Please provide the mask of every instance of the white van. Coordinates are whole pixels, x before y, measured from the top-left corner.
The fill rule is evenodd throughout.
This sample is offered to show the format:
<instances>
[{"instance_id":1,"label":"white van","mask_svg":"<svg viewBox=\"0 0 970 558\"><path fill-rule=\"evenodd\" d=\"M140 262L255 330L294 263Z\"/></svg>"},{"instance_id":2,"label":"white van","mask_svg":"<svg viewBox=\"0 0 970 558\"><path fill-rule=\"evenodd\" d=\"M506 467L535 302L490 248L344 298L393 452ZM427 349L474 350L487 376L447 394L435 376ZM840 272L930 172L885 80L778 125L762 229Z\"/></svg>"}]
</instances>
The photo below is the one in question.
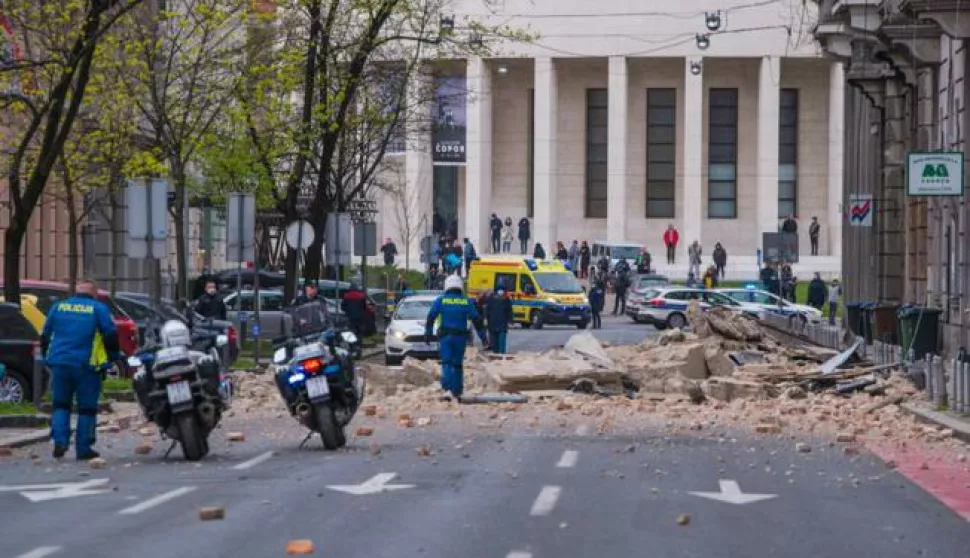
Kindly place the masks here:
<instances>
[{"instance_id":1,"label":"white van","mask_svg":"<svg viewBox=\"0 0 970 558\"><path fill-rule=\"evenodd\" d=\"M600 259L604 254L611 259L611 270L621 258L626 260L630 264L631 268L635 268L635 262L637 258L644 250L644 245L630 242L621 242L595 241L592 246L591 259L591 265L595 266Z\"/></svg>"}]
</instances>

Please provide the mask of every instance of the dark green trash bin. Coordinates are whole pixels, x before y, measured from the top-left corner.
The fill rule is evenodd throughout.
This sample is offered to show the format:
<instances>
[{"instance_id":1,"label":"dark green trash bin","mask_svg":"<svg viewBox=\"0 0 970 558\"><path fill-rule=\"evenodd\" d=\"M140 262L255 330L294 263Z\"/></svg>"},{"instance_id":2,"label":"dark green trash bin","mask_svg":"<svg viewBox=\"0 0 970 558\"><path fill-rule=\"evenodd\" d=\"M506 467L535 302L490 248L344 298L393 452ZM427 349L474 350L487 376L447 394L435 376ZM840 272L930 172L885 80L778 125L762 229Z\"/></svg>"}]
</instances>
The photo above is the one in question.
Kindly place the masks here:
<instances>
[{"instance_id":1,"label":"dark green trash bin","mask_svg":"<svg viewBox=\"0 0 970 558\"><path fill-rule=\"evenodd\" d=\"M856 303L848 303L845 305L847 326L852 333L856 335L861 335L862 330L860 324L861 309L862 303L854 302Z\"/></svg>"},{"instance_id":2,"label":"dark green trash bin","mask_svg":"<svg viewBox=\"0 0 970 558\"><path fill-rule=\"evenodd\" d=\"M881 303L872 308L872 322L875 340L894 345L898 345L898 324L897 313L900 306Z\"/></svg>"},{"instance_id":3,"label":"dark green trash bin","mask_svg":"<svg viewBox=\"0 0 970 558\"><path fill-rule=\"evenodd\" d=\"M860 331L860 335L864 338L867 345L872 345L874 338L874 323L873 314L876 303L872 302L865 302L860 305L859 325Z\"/></svg>"},{"instance_id":4,"label":"dark green trash bin","mask_svg":"<svg viewBox=\"0 0 970 558\"><path fill-rule=\"evenodd\" d=\"M935 354L939 345L939 318L941 310L933 308L925 308L913 306L904 306L898 310L900 341L904 356L907 357L909 350L913 350L917 359L922 359L928 354Z\"/></svg>"}]
</instances>

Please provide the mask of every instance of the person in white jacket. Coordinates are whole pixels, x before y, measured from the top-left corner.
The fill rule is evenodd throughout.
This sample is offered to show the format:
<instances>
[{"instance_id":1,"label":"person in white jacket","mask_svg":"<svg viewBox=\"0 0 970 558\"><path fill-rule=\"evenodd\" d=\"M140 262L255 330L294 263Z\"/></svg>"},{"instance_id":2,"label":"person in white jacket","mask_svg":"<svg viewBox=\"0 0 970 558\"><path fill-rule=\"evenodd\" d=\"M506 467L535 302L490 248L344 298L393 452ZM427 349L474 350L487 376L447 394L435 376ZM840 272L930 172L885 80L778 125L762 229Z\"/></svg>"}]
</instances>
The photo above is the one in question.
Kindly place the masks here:
<instances>
[{"instance_id":1,"label":"person in white jacket","mask_svg":"<svg viewBox=\"0 0 970 558\"><path fill-rule=\"evenodd\" d=\"M513 241L515 240L515 234L513 231L513 224L511 218L507 217L505 220L502 235L502 253L510 253Z\"/></svg>"}]
</instances>

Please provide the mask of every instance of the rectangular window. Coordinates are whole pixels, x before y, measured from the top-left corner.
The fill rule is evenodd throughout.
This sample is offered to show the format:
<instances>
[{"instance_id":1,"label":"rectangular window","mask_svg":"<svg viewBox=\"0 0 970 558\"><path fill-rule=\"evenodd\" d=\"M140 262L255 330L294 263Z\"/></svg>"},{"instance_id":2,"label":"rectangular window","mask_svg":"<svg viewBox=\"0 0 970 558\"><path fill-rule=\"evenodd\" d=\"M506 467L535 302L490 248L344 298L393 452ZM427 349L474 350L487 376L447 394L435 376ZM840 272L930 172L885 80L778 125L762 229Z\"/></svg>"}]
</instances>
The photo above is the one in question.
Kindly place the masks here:
<instances>
[{"instance_id":1,"label":"rectangular window","mask_svg":"<svg viewBox=\"0 0 970 558\"><path fill-rule=\"evenodd\" d=\"M528 112L527 118L529 123L528 140L528 159L527 163L528 167L527 186L527 216L531 218L534 214L535 172L534 162L535 152L535 89L529 89Z\"/></svg>"},{"instance_id":2,"label":"rectangular window","mask_svg":"<svg viewBox=\"0 0 970 558\"><path fill-rule=\"evenodd\" d=\"M646 185L646 218L675 218L676 128L676 89L672 88L647 89L647 162Z\"/></svg>"},{"instance_id":3,"label":"rectangular window","mask_svg":"<svg viewBox=\"0 0 970 558\"><path fill-rule=\"evenodd\" d=\"M709 94L708 174L708 217L714 219L733 219L737 217L737 161L738 91L735 87L730 89L710 89Z\"/></svg>"},{"instance_id":4,"label":"rectangular window","mask_svg":"<svg viewBox=\"0 0 970 558\"><path fill-rule=\"evenodd\" d=\"M797 185L798 109L798 89L781 89L780 94L779 137L779 187L778 213L781 218L798 213L797 198L798 191Z\"/></svg>"},{"instance_id":5,"label":"rectangular window","mask_svg":"<svg viewBox=\"0 0 970 558\"><path fill-rule=\"evenodd\" d=\"M586 162L586 193L585 214L586 218L607 218L607 195L608 107L608 89L587 89Z\"/></svg>"}]
</instances>

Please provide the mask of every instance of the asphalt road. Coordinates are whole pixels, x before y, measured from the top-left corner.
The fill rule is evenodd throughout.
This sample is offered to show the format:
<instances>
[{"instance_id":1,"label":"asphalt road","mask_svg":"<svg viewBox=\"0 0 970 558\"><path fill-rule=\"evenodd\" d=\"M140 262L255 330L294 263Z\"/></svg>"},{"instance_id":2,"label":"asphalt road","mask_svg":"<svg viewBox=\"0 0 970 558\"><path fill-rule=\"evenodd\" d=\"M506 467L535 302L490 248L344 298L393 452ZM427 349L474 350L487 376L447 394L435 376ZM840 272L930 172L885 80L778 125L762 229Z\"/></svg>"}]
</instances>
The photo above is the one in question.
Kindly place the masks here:
<instances>
[{"instance_id":1,"label":"asphalt road","mask_svg":"<svg viewBox=\"0 0 970 558\"><path fill-rule=\"evenodd\" d=\"M353 439L347 451L323 452L317 439L298 450L304 431L288 417L232 417L212 436L212 454L201 464L184 463L178 451L163 459L165 444L157 442L151 455L135 456L133 447L144 439L135 431L99 436L99 446L109 465L98 471L72 461L53 462L46 445L16 451L13 457L0 458L0 524L4 535L0 558L175 556L246 558L284 556L287 541L306 538L315 544L314 556L365 557L572 558L645 556L715 558L759 557L809 558L964 557L970 547L970 525L934 498L870 454L849 456L821 441L809 440L813 451L800 454L789 436L761 436L720 429L677 433L661 424L643 424L635 434L613 437L595 434L595 419L576 412L568 422L559 413L530 426L512 421L499 431L482 426L487 407L467 407L438 418L430 428L401 428L391 417L358 417L352 425L374 425L374 437ZM537 347L563 343L575 330L513 331L514 347ZM611 340L638 341L653 330L616 319L596 334ZM211 506L224 508L224 520L199 521L199 509ZM228 443L227 431L245 431L246 442ZM509 413L526 420L529 411Z\"/></svg>"},{"instance_id":2,"label":"asphalt road","mask_svg":"<svg viewBox=\"0 0 970 558\"><path fill-rule=\"evenodd\" d=\"M570 337L580 331L575 326L545 326L540 330L514 328L509 331L507 342L509 352L526 351L539 351L551 347L564 345ZM643 324L637 324L627 317L605 315L603 319L602 329L586 329L601 341L605 341L614 344L633 344L641 342L646 338L657 334L658 330L652 326Z\"/></svg>"}]
</instances>

